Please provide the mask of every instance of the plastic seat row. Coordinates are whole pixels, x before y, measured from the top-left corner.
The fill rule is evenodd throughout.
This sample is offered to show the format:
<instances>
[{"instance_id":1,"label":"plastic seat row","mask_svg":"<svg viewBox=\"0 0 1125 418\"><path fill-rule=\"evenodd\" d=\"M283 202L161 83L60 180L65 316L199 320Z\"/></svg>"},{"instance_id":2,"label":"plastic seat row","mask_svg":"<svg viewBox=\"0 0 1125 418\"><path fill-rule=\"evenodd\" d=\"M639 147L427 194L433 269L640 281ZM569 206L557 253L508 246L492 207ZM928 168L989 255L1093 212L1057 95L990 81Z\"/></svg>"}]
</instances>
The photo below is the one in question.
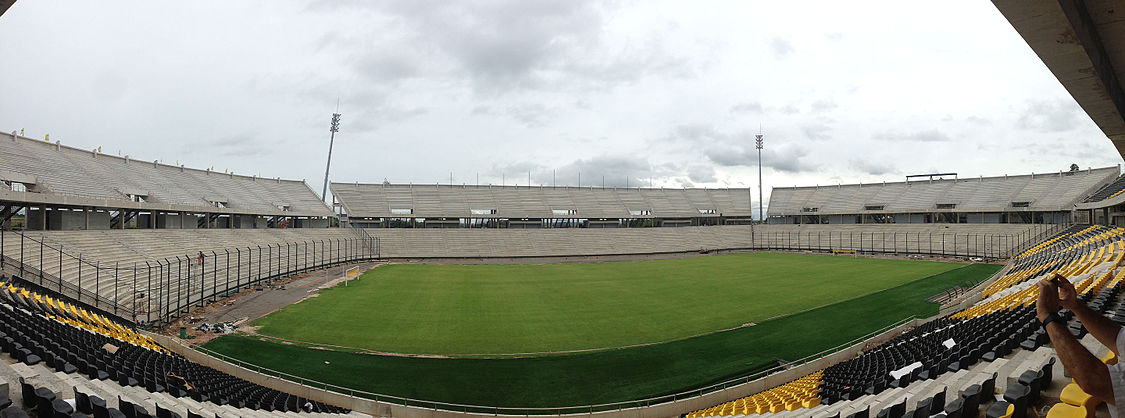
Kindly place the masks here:
<instances>
[{"instance_id":1,"label":"plastic seat row","mask_svg":"<svg viewBox=\"0 0 1125 418\"><path fill-rule=\"evenodd\" d=\"M29 365L42 363L56 371L71 374L81 373L91 379L112 380L123 386L137 387L153 393L163 392L178 398L190 398L196 401L265 411L300 412L304 406L311 404L315 412L347 413L347 410L313 401L260 386L189 361L158 346L141 345L131 340L122 340L87 327L77 326L71 321L60 321L57 311L49 312L42 310L44 298L24 289L14 292L0 291L0 348L14 359ZM116 329L121 326L101 317L97 322L107 321L98 330ZM130 416L129 411L121 411Z\"/></svg>"}]
</instances>

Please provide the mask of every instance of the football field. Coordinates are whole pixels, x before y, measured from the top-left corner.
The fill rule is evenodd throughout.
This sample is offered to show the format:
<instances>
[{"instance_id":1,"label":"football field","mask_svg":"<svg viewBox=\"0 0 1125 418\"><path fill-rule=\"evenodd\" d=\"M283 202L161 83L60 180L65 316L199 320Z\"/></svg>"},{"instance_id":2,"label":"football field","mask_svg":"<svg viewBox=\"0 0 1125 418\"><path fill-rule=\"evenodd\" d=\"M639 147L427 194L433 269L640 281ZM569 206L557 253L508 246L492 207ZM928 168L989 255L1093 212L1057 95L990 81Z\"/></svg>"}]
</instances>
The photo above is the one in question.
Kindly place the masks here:
<instances>
[{"instance_id":1,"label":"football field","mask_svg":"<svg viewBox=\"0 0 1125 418\"><path fill-rule=\"evenodd\" d=\"M303 339L375 345L385 350L389 341L409 341L398 335L381 336L376 332L407 334L414 345L429 341L450 352L489 351L496 353L535 350L526 341L551 341L564 347L596 347L640 340L660 340L688 334L701 335L655 344L568 354L551 354L497 358L438 358L431 356L374 355L288 343L242 334L222 336L203 347L263 367L317 381L372 393L422 400L509 407L557 407L626 401L692 390L812 355L911 317L925 318L937 314L938 305L924 300L954 286L976 284L1001 268L997 265L944 263L805 255L760 253L751 255L717 256L655 262L522 266L381 266L347 288L339 287L266 318L263 323ZM488 326L492 336L473 338L474 331L453 326L434 327L431 321L474 323L474 315L505 309L520 309L523 315L492 316L506 322ZM546 280L543 272L559 269L563 272L583 271L630 276L644 271L648 278L623 279L629 284L583 276ZM537 296L536 279L559 288L561 279L584 289L566 289L564 297ZM438 276L442 285L474 292L467 302L431 282L425 291L410 291L412 280L422 284ZM385 287L409 298L394 302L378 292ZM533 320L551 331L506 324ZM557 313L513 296L537 297L541 305L563 310ZM721 332L714 331L751 321L757 325ZM582 326L592 316L605 315L592 319L606 329ZM464 272L474 272L481 283L470 283ZM520 338L520 332L534 332L535 340ZM523 345L513 345L502 338L517 338ZM418 352L443 351L419 345ZM535 271L535 276L522 277L524 271ZM567 325L550 324L548 317ZM589 344L581 338L599 339ZM602 294L613 291L619 298ZM644 315L659 315L655 321ZM565 333L560 339L550 333Z\"/></svg>"},{"instance_id":2,"label":"football field","mask_svg":"<svg viewBox=\"0 0 1125 418\"><path fill-rule=\"evenodd\" d=\"M875 259L820 255L757 253L643 261L557 264L497 265L387 265L371 270L345 287L336 287L256 321L260 334L309 343L409 354L492 355L531 353L552 353L613 348L672 341L754 323L865 295L957 268L960 264L894 259Z\"/></svg>"}]
</instances>

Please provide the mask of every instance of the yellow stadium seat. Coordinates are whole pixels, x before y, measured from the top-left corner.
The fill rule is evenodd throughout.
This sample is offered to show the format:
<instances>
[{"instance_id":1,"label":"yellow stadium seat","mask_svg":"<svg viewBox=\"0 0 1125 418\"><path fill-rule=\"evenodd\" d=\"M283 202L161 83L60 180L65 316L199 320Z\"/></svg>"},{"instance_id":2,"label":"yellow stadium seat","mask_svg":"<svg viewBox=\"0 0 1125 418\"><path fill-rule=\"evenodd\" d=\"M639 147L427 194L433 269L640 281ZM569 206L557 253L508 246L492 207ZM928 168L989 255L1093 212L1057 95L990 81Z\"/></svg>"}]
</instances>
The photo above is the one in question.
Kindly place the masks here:
<instances>
[{"instance_id":1,"label":"yellow stadium seat","mask_svg":"<svg viewBox=\"0 0 1125 418\"><path fill-rule=\"evenodd\" d=\"M1060 402L1051 407L1046 416L1048 418L1086 418L1091 416L1085 408L1071 405Z\"/></svg>"},{"instance_id":2,"label":"yellow stadium seat","mask_svg":"<svg viewBox=\"0 0 1125 418\"><path fill-rule=\"evenodd\" d=\"M1085 411L1094 411L1100 402L1090 395L1081 390L1081 389L1076 383L1071 383L1064 388L1060 395L1060 399L1063 403L1081 408Z\"/></svg>"}]
</instances>

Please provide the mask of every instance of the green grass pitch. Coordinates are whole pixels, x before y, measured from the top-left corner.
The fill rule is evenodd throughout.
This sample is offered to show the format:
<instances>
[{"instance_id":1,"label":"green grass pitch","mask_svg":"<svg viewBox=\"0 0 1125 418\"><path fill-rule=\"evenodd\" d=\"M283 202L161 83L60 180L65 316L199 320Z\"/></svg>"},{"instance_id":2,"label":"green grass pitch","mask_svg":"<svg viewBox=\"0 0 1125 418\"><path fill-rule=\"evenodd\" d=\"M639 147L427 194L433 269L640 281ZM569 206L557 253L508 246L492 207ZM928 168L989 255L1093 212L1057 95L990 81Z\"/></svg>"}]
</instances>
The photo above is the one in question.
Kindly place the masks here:
<instances>
[{"instance_id":1,"label":"green grass pitch","mask_svg":"<svg viewBox=\"0 0 1125 418\"><path fill-rule=\"evenodd\" d=\"M953 270L791 315L763 321L755 326L652 345L579 354L500 359L463 358L447 359L356 354L272 343L237 334L213 340L204 347L251 363L314 380L375 393L426 400L467 404L514 407L560 407L632 400L689 390L774 366L777 360L795 360L858 338L910 316L927 317L937 314L938 306L924 299L956 285L979 282L999 270L1001 266L978 264L950 266ZM707 309L751 303L745 300L700 302ZM796 263L804 257L788 258Z\"/></svg>"},{"instance_id":2,"label":"green grass pitch","mask_svg":"<svg viewBox=\"0 0 1125 418\"><path fill-rule=\"evenodd\" d=\"M798 254L757 253L648 261L525 265L389 265L374 269L348 285L322 291L320 296L292 305L255 322L261 334L305 342L362 348L384 352L422 354L483 354L534 353L600 349L668 341L731 328L859 296L960 267L953 263Z\"/></svg>"}]
</instances>

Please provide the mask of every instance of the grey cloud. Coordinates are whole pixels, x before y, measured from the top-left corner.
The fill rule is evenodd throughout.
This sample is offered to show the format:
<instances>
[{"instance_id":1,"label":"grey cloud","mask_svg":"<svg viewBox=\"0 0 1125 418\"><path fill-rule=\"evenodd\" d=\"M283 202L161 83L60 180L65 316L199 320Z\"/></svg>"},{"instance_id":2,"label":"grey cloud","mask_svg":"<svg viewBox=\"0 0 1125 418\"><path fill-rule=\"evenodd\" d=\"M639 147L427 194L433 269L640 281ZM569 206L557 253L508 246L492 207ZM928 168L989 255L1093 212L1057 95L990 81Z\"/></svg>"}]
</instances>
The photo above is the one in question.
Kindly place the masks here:
<instances>
[{"instance_id":1,"label":"grey cloud","mask_svg":"<svg viewBox=\"0 0 1125 418\"><path fill-rule=\"evenodd\" d=\"M701 183L712 183L717 182L716 172L712 166L697 165L689 167L687 171L688 177L692 182Z\"/></svg>"},{"instance_id":2,"label":"grey cloud","mask_svg":"<svg viewBox=\"0 0 1125 418\"><path fill-rule=\"evenodd\" d=\"M405 121L429 113L428 108L398 103L393 101L401 96L396 95L388 85L363 85L341 91L335 84L325 81L313 83L306 83L303 88L295 90L297 98L305 102L319 104L325 109L335 109L337 96L330 94L337 91L343 116L340 130L355 133L369 132L387 125ZM251 87L259 91L276 93L279 88L284 89L280 82L262 82ZM315 123L327 123L320 121Z\"/></svg>"},{"instance_id":3,"label":"grey cloud","mask_svg":"<svg viewBox=\"0 0 1125 418\"><path fill-rule=\"evenodd\" d=\"M348 130L355 132L370 132L388 124L402 122L429 113L429 109L418 107L406 107L376 106L378 107L363 109L357 109L350 113L357 115L345 125L342 119L340 131Z\"/></svg>"},{"instance_id":4,"label":"grey cloud","mask_svg":"<svg viewBox=\"0 0 1125 418\"><path fill-rule=\"evenodd\" d=\"M705 150L705 156L712 161L722 166L751 166L757 164L756 154L752 155L746 149L738 148L730 148L722 149L716 147Z\"/></svg>"},{"instance_id":5,"label":"grey cloud","mask_svg":"<svg viewBox=\"0 0 1125 418\"><path fill-rule=\"evenodd\" d=\"M853 159L849 161L849 166L854 170L871 175L881 175L895 173L896 169L892 163L885 161L877 161L869 159Z\"/></svg>"},{"instance_id":6,"label":"grey cloud","mask_svg":"<svg viewBox=\"0 0 1125 418\"><path fill-rule=\"evenodd\" d=\"M810 152L803 147L786 144L763 149L761 155L763 167L769 167L780 172L791 173L807 172L816 170L817 166L804 159ZM724 148L714 147L709 149L704 153L708 159L722 166L757 166L757 150L751 147L730 147Z\"/></svg>"},{"instance_id":7,"label":"grey cloud","mask_svg":"<svg viewBox=\"0 0 1125 418\"><path fill-rule=\"evenodd\" d=\"M467 76L474 90L489 95L516 90L563 90L576 85L587 88L608 88L649 75L684 77L693 75L692 61L667 51L658 33L650 39L632 42L623 48L611 48L604 43L604 28L616 5L585 1L559 1L537 2L517 0L500 0L480 3L433 1L396 1L372 3L347 2L342 5L318 5L312 9L347 7L377 15L391 22L400 35L374 42L355 59L355 70L362 78L377 80L410 78L423 71L431 75L450 77ZM377 34L387 32L382 26Z\"/></svg>"},{"instance_id":8,"label":"grey cloud","mask_svg":"<svg viewBox=\"0 0 1125 418\"><path fill-rule=\"evenodd\" d=\"M973 115L966 118L966 121L976 125L983 126L991 125L991 121L989 119Z\"/></svg>"},{"instance_id":9,"label":"grey cloud","mask_svg":"<svg viewBox=\"0 0 1125 418\"><path fill-rule=\"evenodd\" d=\"M354 70L365 79L386 83L393 83L421 76L425 71L424 58L415 55L406 48L402 48L395 45L381 45L364 54L354 56L351 64Z\"/></svg>"},{"instance_id":10,"label":"grey cloud","mask_svg":"<svg viewBox=\"0 0 1125 418\"><path fill-rule=\"evenodd\" d=\"M580 174L582 186L631 187L666 184L668 183L679 184L685 181L700 183L717 181L713 167L705 165L692 166L687 169L672 163L654 163L644 158L633 158L605 155L586 159L579 159L552 167L529 161L514 162L502 165L494 165L488 174L494 177L506 176L507 184L527 184L527 177L530 171L532 185L578 186Z\"/></svg>"},{"instance_id":11,"label":"grey cloud","mask_svg":"<svg viewBox=\"0 0 1125 418\"><path fill-rule=\"evenodd\" d=\"M811 108L814 113L818 113L825 112L832 110L838 107L837 103L831 99L823 99L812 103Z\"/></svg>"},{"instance_id":12,"label":"grey cloud","mask_svg":"<svg viewBox=\"0 0 1125 418\"><path fill-rule=\"evenodd\" d=\"M495 163L484 173L488 176L495 178L499 178L506 184L526 184L526 181L528 173L533 173L533 178L540 182L534 184L544 184L538 176L544 170L544 166L535 162L523 161L500 164ZM551 178L548 172L548 180ZM549 181L545 184L550 184Z\"/></svg>"},{"instance_id":13,"label":"grey cloud","mask_svg":"<svg viewBox=\"0 0 1125 418\"><path fill-rule=\"evenodd\" d=\"M675 127L670 135L663 140L675 143L688 143L696 147L705 145L709 147L714 146L720 146L744 144L752 144L754 140L754 134L748 131L742 131L730 133L717 131L713 126L700 124L686 124Z\"/></svg>"},{"instance_id":14,"label":"grey cloud","mask_svg":"<svg viewBox=\"0 0 1125 418\"><path fill-rule=\"evenodd\" d=\"M924 130L904 133L896 131L888 131L877 133L871 136L873 139L890 141L906 141L929 142L946 142L950 141L950 137L943 132L934 129Z\"/></svg>"},{"instance_id":15,"label":"grey cloud","mask_svg":"<svg viewBox=\"0 0 1125 418\"><path fill-rule=\"evenodd\" d=\"M274 147L270 146L271 142L259 139L256 135L249 133L239 133L203 142L208 152L224 156L239 156L249 154L268 154L272 153ZM183 145L184 152L188 153L195 149L198 149L198 143L189 145Z\"/></svg>"},{"instance_id":16,"label":"grey cloud","mask_svg":"<svg viewBox=\"0 0 1125 418\"><path fill-rule=\"evenodd\" d=\"M697 141L699 140L713 138L721 136L721 135L717 133L713 127L699 124L688 124L675 127L672 135L672 139L685 139Z\"/></svg>"},{"instance_id":17,"label":"grey cloud","mask_svg":"<svg viewBox=\"0 0 1125 418\"><path fill-rule=\"evenodd\" d=\"M791 43L787 40L779 37L771 38L770 46L774 53L775 57L779 58L783 58L794 52L794 49Z\"/></svg>"},{"instance_id":18,"label":"grey cloud","mask_svg":"<svg viewBox=\"0 0 1125 418\"><path fill-rule=\"evenodd\" d=\"M763 106L758 102L748 102L744 103L740 103L735 105L730 108L730 113L754 113L759 114L763 113Z\"/></svg>"},{"instance_id":19,"label":"grey cloud","mask_svg":"<svg viewBox=\"0 0 1125 418\"><path fill-rule=\"evenodd\" d=\"M131 85L128 80L119 74L108 72L101 72L91 86L94 94L102 101L119 101L129 90Z\"/></svg>"},{"instance_id":20,"label":"grey cloud","mask_svg":"<svg viewBox=\"0 0 1125 418\"><path fill-rule=\"evenodd\" d=\"M1081 111L1072 101L1065 99L1050 101L1043 101L1033 100L1029 102L1017 121L1016 126L1023 129L1041 132L1060 132L1069 131L1076 128L1081 122L1079 118Z\"/></svg>"},{"instance_id":21,"label":"grey cloud","mask_svg":"<svg viewBox=\"0 0 1125 418\"><path fill-rule=\"evenodd\" d=\"M526 126L534 128L543 126L547 122L551 112L544 105L537 103L526 104L513 106L508 109L508 114L515 119Z\"/></svg>"},{"instance_id":22,"label":"grey cloud","mask_svg":"<svg viewBox=\"0 0 1125 418\"><path fill-rule=\"evenodd\" d=\"M830 134L831 128L828 124L823 121L819 121L802 125L801 128L806 137L812 140L827 140L832 138Z\"/></svg>"},{"instance_id":23,"label":"grey cloud","mask_svg":"<svg viewBox=\"0 0 1125 418\"><path fill-rule=\"evenodd\" d=\"M810 172L818 169L817 165L811 164L807 161L803 160L810 152L806 149L801 147L791 146L792 147L783 146L778 149L762 150L763 166L772 168L778 171L790 173Z\"/></svg>"},{"instance_id":24,"label":"grey cloud","mask_svg":"<svg viewBox=\"0 0 1125 418\"><path fill-rule=\"evenodd\" d=\"M658 178L669 173L667 168L662 166L651 166L647 160L612 156L600 156L587 159L579 159L567 164L561 165L555 169L558 185L578 185L578 177L580 172L582 177L582 185L602 185L603 178L606 187L638 186L640 182L646 183L654 177ZM537 178L544 179L543 184L550 184L551 172L546 171Z\"/></svg>"}]
</instances>

